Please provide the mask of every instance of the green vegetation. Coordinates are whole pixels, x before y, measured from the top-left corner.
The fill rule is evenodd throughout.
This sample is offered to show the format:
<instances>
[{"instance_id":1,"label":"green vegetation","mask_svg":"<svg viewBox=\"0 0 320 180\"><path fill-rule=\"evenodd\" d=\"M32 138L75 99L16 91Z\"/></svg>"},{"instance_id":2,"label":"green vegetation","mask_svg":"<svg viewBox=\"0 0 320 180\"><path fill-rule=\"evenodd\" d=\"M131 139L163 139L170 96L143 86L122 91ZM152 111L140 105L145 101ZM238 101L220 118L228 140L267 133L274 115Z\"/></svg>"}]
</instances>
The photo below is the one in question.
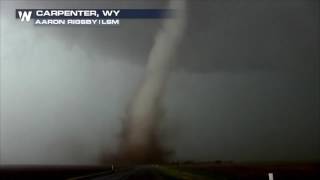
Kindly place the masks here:
<instances>
[{"instance_id":1,"label":"green vegetation","mask_svg":"<svg viewBox=\"0 0 320 180\"><path fill-rule=\"evenodd\" d=\"M207 176L202 174L194 173L184 170L180 169L170 166L159 166L158 169L165 174L169 176L174 177L179 179L188 180L214 180L214 179L218 180L222 180L222 178L216 178Z\"/></svg>"}]
</instances>

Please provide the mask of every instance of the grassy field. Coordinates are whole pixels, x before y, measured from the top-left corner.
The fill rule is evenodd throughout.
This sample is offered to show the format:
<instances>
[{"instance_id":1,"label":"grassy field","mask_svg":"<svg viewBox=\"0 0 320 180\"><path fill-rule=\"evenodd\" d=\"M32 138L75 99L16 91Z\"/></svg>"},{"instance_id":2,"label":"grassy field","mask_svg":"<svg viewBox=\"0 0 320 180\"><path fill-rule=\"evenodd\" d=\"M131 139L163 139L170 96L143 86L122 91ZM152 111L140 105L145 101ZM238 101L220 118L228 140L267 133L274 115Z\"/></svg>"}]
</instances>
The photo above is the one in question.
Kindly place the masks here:
<instances>
[{"instance_id":1,"label":"grassy field","mask_svg":"<svg viewBox=\"0 0 320 180\"><path fill-rule=\"evenodd\" d=\"M221 162L217 163L176 163L145 166L149 168L140 168L139 172L134 170L142 166L116 166L113 172L111 166L6 166L0 168L0 179L52 179L56 180L61 179L66 179L73 177L85 176L95 174L100 175L104 172L104 175L113 173L121 175L127 168L127 171L137 172L137 176L142 175L142 176L150 174L160 174L154 177L163 177L160 179L170 179L174 180L178 179L183 180L240 180L268 180L268 173L272 172L274 176L274 180L320 180L320 163L223 163Z\"/></svg>"},{"instance_id":2,"label":"grassy field","mask_svg":"<svg viewBox=\"0 0 320 180\"><path fill-rule=\"evenodd\" d=\"M189 164L174 164L158 167L161 171L171 176L176 177L179 179L190 180L194 179L205 180L209 179L220 180L268 180L268 173L273 173L274 177L274 180L320 180L320 163L253 163L249 164L217 163L191 163Z\"/></svg>"}]
</instances>

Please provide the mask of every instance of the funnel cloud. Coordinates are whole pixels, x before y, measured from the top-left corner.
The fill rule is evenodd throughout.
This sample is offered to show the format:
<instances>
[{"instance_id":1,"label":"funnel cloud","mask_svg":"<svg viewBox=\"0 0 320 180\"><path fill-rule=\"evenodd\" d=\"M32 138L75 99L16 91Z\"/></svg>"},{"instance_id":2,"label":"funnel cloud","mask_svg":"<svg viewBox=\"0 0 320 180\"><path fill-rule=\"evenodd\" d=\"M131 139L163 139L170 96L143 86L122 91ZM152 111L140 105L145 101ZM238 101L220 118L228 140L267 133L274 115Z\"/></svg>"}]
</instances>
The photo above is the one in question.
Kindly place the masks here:
<instances>
[{"instance_id":1,"label":"funnel cloud","mask_svg":"<svg viewBox=\"0 0 320 180\"><path fill-rule=\"evenodd\" d=\"M169 77L172 62L174 59L174 55L181 39L185 28L186 18L186 2L183 0L182 1L172 0L169 3L168 9L176 9L175 16L176 17L165 20L162 27L155 38L154 44L149 55L144 78L135 97L130 105L127 117L124 122L123 129L123 134L120 146L120 158L130 161L138 162L159 161L163 161L167 150L162 147L158 130L158 126L163 117L162 100L165 86Z\"/></svg>"}]
</instances>

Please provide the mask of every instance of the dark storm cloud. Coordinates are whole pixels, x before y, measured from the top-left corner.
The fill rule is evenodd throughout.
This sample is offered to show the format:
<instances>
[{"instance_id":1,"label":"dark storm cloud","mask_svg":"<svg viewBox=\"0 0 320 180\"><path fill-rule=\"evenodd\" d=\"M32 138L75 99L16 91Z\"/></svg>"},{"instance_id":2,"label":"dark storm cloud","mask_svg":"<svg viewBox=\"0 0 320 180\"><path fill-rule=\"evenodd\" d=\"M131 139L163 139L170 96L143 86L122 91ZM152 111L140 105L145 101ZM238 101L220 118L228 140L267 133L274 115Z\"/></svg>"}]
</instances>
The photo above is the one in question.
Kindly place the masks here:
<instances>
[{"instance_id":1,"label":"dark storm cloud","mask_svg":"<svg viewBox=\"0 0 320 180\"><path fill-rule=\"evenodd\" d=\"M320 133L318 129L319 123L315 98L317 93L313 79L308 76L303 77L295 74L262 72L252 73L220 73L194 74L190 76L186 73L177 73L169 84L168 95L165 100L169 111L169 129L174 132L169 141L176 151L177 157L181 159L200 159L205 161L209 159L240 160L318 160L320 147L319 139Z\"/></svg>"},{"instance_id":2,"label":"dark storm cloud","mask_svg":"<svg viewBox=\"0 0 320 180\"><path fill-rule=\"evenodd\" d=\"M181 54L178 58L185 67L202 71L232 71L255 70L297 70L302 66L310 70L314 64L315 54L317 50L316 44L318 40L316 38L318 31L315 5L316 1L289 1L285 0L267 1L234 1L228 0L226 1L207 1L191 2L189 12L189 25L188 34L181 49Z\"/></svg>"},{"instance_id":3,"label":"dark storm cloud","mask_svg":"<svg viewBox=\"0 0 320 180\"><path fill-rule=\"evenodd\" d=\"M313 69L317 48L317 42L316 35L318 32L317 28L316 9L316 1L308 1L296 0L292 1L282 0L256 1L250 0L234 1L230 0L224 1L213 1L203 0L201 1L189 1L188 10L188 29L185 37L177 57L178 61L177 68L183 68L189 71L194 72L235 71L258 70L286 70L301 71L301 65L306 69ZM124 58L131 57L131 63L145 64L156 31L159 27L160 21L144 21L144 26L138 21L123 21L121 28L94 28L86 29L72 28L66 35L70 44L79 42L89 49L92 45L97 52ZM83 1L76 6L85 7L125 7L142 8L141 5L146 8L160 7L165 7L165 1L138 1L134 3L127 1L98 1L89 4ZM64 2L55 4L62 7L74 6L73 2ZM87 37L85 43L77 38L85 32Z\"/></svg>"},{"instance_id":4,"label":"dark storm cloud","mask_svg":"<svg viewBox=\"0 0 320 180\"><path fill-rule=\"evenodd\" d=\"M183 69L193 72L264 70L271 71L278 70L301 71L301 67L310 70L314 66L317 47L317 38L318 29L316 14L316 0L312 1L295 0L291 1L285 0L265 0L261 1L245 0L238 1L230 0L225 1L219 0L215 1L201 0L201 1L188 1L188 25L186 35L177 55L177 69ZM151 21L143 21L143 27L140 20L133 21L123 21L120 28L98 28L94 27L84 28L66 28L60 29L62 36L71 45L76 43L86 48L106 55L119 57L124 60L132 63L145 64L147 59L147 55L153 43L153 38L160 25L161 20ZM46 7L61 7L66 8L70 7L99 8L105 7L148 8L165 8L166 1L148 1L142 0L131 2L127 0L117 1L94 1L89 3L85 1L45 2ZM39 2L33 4L39 6Z\"/></svg>"}]
</instances>

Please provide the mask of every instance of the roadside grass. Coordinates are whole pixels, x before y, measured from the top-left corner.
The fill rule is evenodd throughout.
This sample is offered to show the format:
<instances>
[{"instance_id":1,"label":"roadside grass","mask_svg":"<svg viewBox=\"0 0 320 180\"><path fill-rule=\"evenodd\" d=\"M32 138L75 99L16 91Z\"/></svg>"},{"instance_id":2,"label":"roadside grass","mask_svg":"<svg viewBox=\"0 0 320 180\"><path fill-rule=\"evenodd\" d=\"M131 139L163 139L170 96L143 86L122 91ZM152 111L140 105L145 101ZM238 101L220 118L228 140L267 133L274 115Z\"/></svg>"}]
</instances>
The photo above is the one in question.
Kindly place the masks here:
<instances>
[{"instance_id":1,"label":"roadside grass","mask_svg":"<svg viewBox=\"0 0 320 180\"><path fill-rule=\"evenodd\" d=\"M175 167L167 166L159 166L158 169L165 174L169 176L174 177L178 179L187 180L227 180L227 178L219 176L214 177L214 176L211 175L209 176L202 173L196 173L185 170L179 169Z\"/></svg>"}]
</instances>

